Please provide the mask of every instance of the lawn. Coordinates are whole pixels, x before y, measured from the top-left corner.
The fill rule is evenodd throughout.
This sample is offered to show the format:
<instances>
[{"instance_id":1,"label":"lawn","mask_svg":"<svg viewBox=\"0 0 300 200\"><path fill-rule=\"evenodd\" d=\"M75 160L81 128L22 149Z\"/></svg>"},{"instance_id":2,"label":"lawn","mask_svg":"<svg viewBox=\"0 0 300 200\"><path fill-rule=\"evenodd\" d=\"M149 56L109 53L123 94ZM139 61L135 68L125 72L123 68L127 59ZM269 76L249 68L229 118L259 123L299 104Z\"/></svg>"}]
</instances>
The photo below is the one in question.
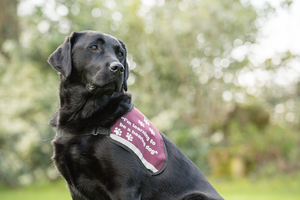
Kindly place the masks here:
<instances>
[{"instance_id":1,"label":"lawn","mask_svg":"<svg viewBox=\"0 0 300 200\"><path fill-rule=\"evenodd\" d=\"M250 181L246 179L240 180L223 179L219 179L209 178L209 180L219 193L227 200L283 200L281 199L290 200L300 200L300 175L296 176L291 176L271 178L266 178L259 180L254 181ZM20 189L11 189L4 187L0 187L0 200L51 200L72 200L66 187L64 181L56 181L58 182L36 184Z\"/></svg>"},{"instance_id":2,"label":"lawn","mask_svg":"<svg viewBox=\"0 0 300 200\"><path fill-rule=\"evenodd\" d=\"M300 176L298 175L296 176L276 177L264 178L260 180L256 180L250 181L246 179L242 180L221 180L211 179L210 181L222 197L227 200L254 200L252 199L259 200L300 200Z\"/></svg>"},{"instance_id":3,"label":"lawn","mask_svg":"<svg viewBox=\"0 0 300 200\"><path fill-rule=\"evenodd\" d=\"M0 187L0 200L54 200L52 199L59 200L72 200L65 183L64 181L56 181L58 182L46 183L42 183L36 184L23 188L15 189L11 189L4 187Z\"/></svg>"}]
</instances>

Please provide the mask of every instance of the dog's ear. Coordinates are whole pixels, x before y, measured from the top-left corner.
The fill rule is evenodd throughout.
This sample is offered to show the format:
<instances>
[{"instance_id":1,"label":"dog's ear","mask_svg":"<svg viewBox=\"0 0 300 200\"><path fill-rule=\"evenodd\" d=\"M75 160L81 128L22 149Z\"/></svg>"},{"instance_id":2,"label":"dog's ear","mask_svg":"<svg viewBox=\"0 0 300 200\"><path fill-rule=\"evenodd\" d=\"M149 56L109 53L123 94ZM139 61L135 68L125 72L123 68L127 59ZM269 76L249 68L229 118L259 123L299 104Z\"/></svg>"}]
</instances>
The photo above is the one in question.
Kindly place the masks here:
<instances>
[{"instance_id":1,"label":"dog's ear","mask_svg":"<svg viewBox=\"0 0 300 200\"><path fill-rule=\"evenodd\" d=\"M128 88L127 87L127 80L129 76L129 66L127 60L127 51L126 46L123 42L119 40L119 41L124 49L125 49L125 53L124 68L125 68L124 72L124 76L123 87L126 92Z\"/></svg>"},{"instance_id":2,"label":"dog's ear","mask_svg":"<svg viewBox=\"0 0 300 200\"><path fill-rule=\"evenodd\" d=\"M76 31L75 33L74 31L71 35L66 38L64 43L57 48L49 57L48 59L48 63L55 69L61 73L66 79L71 75L72 67L72 47L74 42L77 35Z\"/></svg>"}]
</instances>

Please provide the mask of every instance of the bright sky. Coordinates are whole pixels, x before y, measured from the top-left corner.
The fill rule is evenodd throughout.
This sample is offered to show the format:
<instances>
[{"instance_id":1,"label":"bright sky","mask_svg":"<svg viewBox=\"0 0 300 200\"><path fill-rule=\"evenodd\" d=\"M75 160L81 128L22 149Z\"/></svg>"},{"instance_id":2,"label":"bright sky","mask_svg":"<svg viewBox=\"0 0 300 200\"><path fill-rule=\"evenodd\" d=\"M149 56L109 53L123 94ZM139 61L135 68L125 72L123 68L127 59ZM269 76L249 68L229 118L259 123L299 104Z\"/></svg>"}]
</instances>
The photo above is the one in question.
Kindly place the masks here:
<instances>
[{"instance_id":1,"label":"bright sky","mask_svg":"<svg viewBox=\"0 0 300 200\"><path fill-rule=\"evenodd\" d=\"M275 55L289 50L292 54L300 56L300 1L296 0L292 3L290 9L283 9L279 4L284 0L239 0L242 2L251 2L252 5L258 9L262 9L266 1L276 8L276 13L269 18L269 19L262 23L257 40L257 44L251 46L250 53L253 57L253 64L258 64L269 58L272 58L272 62L276 63L281 63L281 58ZM257 69L250 73L244 73L248 75L241 78L244 86L252 86L249 83L257 82L259 76L267 81L268 79L279 85L284 86L290 93L294 92L295 88L293 85L299 81L300 77L300 59L294 59L287 63L283 63L281 68L271 75Z\"/></svg>"},{"instance_id":2,"label":"bright sky","mask_svg":"<svg viewBox=\"0 0 300 200\"><path fill-rule=\"evenodd\" d=\"M291 53L295 54L300 55L300 0L294 0L290 8L290 11L281 8L280 3L283 0L251 0L251 2L254 6L258 8L262 8L265 2L269 2L273 6L277 8L276 15L270 18L260 30L260 38L258 38L258 43L260 44L260 48L257 53L261 55L265 58L270 58L273 54L277 52L281 53L289 50Z\"/></svg>"}]
</instances>

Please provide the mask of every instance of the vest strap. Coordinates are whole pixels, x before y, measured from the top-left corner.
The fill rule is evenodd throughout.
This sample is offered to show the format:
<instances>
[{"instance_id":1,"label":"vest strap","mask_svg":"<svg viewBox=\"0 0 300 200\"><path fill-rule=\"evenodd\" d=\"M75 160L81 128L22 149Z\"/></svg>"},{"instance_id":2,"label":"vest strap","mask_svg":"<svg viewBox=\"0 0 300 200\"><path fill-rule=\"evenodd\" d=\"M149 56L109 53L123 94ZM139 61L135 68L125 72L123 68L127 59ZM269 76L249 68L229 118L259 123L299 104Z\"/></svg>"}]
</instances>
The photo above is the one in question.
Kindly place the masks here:
<instances>
[{"instance_id":1,"label":"vest strap","mask_svg":"<svg viewBox=\"0 0 300 200\"><path fill-rule=\"evenodd\" d=\"M96 128L95 128L90 131L86 131L81 133L82 134L75 135L62 129L57 129L56 134L57 137L68 137L79 136L79 137L81 136L96 135L94 136L99 135L103 135L107 136L110 135L110 128L98 127Z\"/></svg>"}]
</instances>

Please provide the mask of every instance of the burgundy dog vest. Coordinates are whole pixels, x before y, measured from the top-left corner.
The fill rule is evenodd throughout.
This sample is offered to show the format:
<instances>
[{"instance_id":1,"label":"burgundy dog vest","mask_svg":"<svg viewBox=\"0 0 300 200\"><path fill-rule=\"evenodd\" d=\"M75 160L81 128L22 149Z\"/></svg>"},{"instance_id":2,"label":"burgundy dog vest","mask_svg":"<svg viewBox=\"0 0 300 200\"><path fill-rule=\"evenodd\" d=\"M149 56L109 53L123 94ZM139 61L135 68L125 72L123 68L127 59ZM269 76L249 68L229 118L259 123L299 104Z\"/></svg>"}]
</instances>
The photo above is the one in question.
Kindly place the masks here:
<instances>
[{"instance_id":1,"label":"burgundy dog vest","mask_svg":"<svg viewBox=\"0 0 300 200\"><path fill-rule=\"evenodd\" d=\"M111 128L111 132L110 137L114 140L120 143L127 148L133 151L141 161L146 168L156 174L157 174L164 170L166 163L167 158L167 154L163 140L161 135L151 122L138 110L134 106L132 109L116 121L116 122Z\"/></svg>"}]
</instances>

